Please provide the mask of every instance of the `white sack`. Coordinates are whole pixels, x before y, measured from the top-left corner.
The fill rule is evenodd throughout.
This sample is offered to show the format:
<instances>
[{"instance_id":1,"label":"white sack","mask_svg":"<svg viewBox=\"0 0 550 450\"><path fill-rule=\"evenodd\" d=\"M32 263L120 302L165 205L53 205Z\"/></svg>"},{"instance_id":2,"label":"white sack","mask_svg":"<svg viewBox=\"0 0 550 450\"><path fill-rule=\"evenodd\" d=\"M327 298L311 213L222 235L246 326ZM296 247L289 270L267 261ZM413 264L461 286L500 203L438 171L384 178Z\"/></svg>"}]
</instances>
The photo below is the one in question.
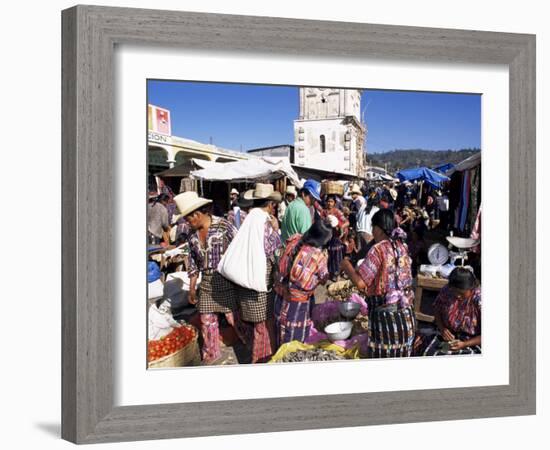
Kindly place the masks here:
<instances>
[{"instance_id":1,"label":"white sack","mask_svg":"<svg viewBox=\"0 0 550 450\"><path fill-rule=\"evenodd\" d=\"M269 219L269 215L264 211L258 208L252 209L243 222L240 229L223 256L217 268L218 272L226 278L239 285L246 288L252 289L258 292L267 292L266 278L267 262L264 247L264 235L265 223Z\"/></svg>"}]
</instances>

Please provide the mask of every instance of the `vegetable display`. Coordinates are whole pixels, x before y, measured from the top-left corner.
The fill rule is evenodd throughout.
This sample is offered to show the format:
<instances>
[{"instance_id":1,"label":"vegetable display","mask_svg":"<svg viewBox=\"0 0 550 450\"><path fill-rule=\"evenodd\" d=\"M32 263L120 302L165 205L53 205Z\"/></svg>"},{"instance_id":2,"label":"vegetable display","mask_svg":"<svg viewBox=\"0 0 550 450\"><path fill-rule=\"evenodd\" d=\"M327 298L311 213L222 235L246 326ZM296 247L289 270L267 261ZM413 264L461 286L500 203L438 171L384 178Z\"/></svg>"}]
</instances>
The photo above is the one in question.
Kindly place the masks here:
<instances>
[{"instance_id":1,"label":"vegetable display","mask_svg":"<svg viewBox=\"0 0 550 450\"><path fill-rule=\"evenodd\" d=\"M153 340L148 342L148 362L154 361L174 353L182 349L194 339L196 335L196 331L193 327L185 326L180 326L182 327L175 328L167 335L158 340Z\"/></svg>"}]
</instances>

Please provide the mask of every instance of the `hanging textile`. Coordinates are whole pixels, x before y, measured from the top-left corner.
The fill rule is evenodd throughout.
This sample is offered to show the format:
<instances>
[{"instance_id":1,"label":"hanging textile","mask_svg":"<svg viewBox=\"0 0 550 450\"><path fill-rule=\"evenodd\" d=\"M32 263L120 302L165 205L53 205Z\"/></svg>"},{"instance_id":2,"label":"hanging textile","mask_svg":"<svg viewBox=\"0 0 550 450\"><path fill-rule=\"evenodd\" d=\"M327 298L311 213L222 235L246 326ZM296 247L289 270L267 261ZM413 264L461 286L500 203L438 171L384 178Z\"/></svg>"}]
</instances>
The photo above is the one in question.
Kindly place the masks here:
<instances>
[{"instance_id":1,"label":"hanging textile","mask_svg":"<svg viewBox=\"0 0 550 450\"><path fill-rule=\"evenodd\" d=\"M470 204L467 223L468 227L468 231L473 230L476 219L478 212L480 203L481 185L481 166L479 165L469 171L471 175L470 184Z\"/></svg>"},{"instance_id":2,"label":"hanging textile","mask_svg":"<svg viewBox=\"0 0 550 450\"><path fill-rule=\"evenodd\" d=\"M462 191L460 208L460 212L458 228L462 233L465 229L468 215L468 211L470 196L470 172L465 170L463 177Z\"/></svg>"}]
</instances>

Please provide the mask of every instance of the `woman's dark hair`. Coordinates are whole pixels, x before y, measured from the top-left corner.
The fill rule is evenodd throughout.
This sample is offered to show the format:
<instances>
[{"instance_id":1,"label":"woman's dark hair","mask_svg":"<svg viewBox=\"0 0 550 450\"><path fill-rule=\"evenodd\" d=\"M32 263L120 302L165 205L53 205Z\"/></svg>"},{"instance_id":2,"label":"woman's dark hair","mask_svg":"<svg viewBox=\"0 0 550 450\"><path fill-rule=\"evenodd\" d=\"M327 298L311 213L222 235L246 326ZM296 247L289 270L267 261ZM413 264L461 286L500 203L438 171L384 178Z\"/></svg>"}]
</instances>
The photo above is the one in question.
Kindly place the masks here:
<instances>
[{"instance_id":1,"label":"woman's dark hair","mask_svg":"<svg viewBox=\"0 0 550 450\"><path fill-rule=\"evenodd\" d=\"M290 256L289 273L285 276L288 278L290 271L299 252L304 245L309 245L318 248L322 248L326 247L332 236L332 228L322 220L316 220L306 232L302 236L293 250Z\"/></svg>"},{"instance_id":2,"label":"woman's dark hair","mask_svg":"<svg viewBox=\"0 0 550 450\"><path fill-rule=\"evenodd\" d=\"M311 226L302 236L301 241L304 245L308 245L313 246L318 248L322 248L326 246L330 240L332 236L332 228L322 220L316 220Z\"/></svg>"},{"instance_id":3,"label":"woman's dark hair","mask_svg":"<svg viewBox=\"0 0 550 450\"><path fill-rule=\"evenodd\" d=\"M381 209L375 213L371 220L372 227L376 226L380 228L384 233L390 238L395 227L395 222L394 213L389 209L385 208Z\"/></svg>"},{"instance_id":4,"label":"woman's dark hair","mask_svg":"<svg viewBox=\"0 0 550 450\"><path fill-rule=\"evenodd\" d=\"M449 278L449 287L462 290L468 290L476 287L476 278L474 274L468 269L463 267L457 267L450 273Z\"/></svg>"}]
</instances>

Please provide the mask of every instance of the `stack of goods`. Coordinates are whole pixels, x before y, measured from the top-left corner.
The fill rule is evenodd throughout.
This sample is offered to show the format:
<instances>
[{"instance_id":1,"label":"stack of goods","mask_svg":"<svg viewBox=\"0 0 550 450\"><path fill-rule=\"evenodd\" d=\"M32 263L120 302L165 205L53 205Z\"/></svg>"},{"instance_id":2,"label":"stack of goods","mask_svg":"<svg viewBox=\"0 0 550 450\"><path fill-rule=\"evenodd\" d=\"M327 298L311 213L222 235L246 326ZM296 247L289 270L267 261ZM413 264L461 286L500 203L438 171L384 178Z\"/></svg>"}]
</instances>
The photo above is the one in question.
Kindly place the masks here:
<instances>
[{"instance_id":1,"label":"stack of goods","mask_svg":"<svg viewBox=\"0 0 550 450\"><path fill-rule=\"evenodd\" d=\"M321 348L316 348L309 350L300 350L292 352L287 353L279 362L300 362L321 361L342 360L346 359L345 357L332 350L325 350Z\"/></svg>"},{"instance_id":2,"label":"stack of goods","mask_svg":"<svg viewBox=\"0 0 550 450\"><path fill-rule=\"evenodd\" d=\"M149 368L172 367L178 367L196 365L200 365L200 356L197 338L198 334L195 327L188 325L184 325L175 328L169 333L157 340L150 340L148 343L148 356Z\"/></svg>"},{"instance_id":3,"label":"stack of goods","mask_svg":"<svg viewBox=\"0 0 550 450\"><path fill-rule=\"evenodd\" d=\"M327 287L329 297L334 300L340 301L344 301L348 299L353 293L357 294L359 291L350 280L345 280L332 283Z\"/></svg>"},{"instance_id":4,"label":"stack of goods","mask_svg":"<svg viewBox=\"0 0 550 450\"><path fill-rule=\"evenodd\" d=\"M323 341L313 344L307 344L296 341L292 341L281 345L273 357L271 358L270 363L292 362L305 362L328 361L351 359L359 359L359 345L350 346L349 348L344 348L327 341Z\"/></svg>"}]
</instances>

